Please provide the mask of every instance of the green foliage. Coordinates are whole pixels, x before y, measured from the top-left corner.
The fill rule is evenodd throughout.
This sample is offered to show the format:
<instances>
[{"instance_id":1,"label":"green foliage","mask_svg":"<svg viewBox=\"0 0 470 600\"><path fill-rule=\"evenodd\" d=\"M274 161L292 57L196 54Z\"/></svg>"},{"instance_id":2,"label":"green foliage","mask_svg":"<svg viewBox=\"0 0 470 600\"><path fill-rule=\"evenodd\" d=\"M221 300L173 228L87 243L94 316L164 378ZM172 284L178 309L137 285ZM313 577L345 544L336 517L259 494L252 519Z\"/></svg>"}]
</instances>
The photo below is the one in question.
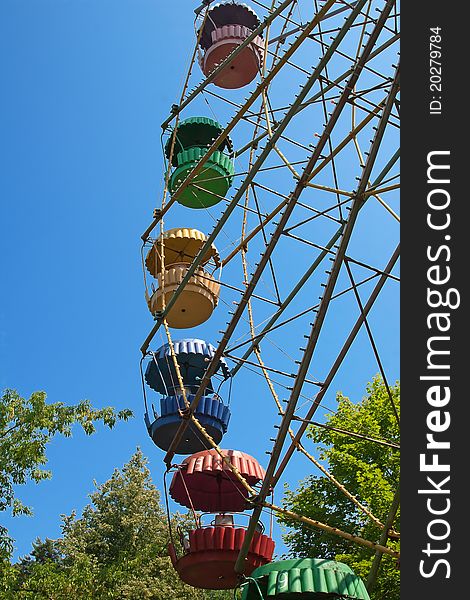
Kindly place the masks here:
<instances>
[{"instance_id":1,"label":"green foliage","mask_svg":"<svg viewBox=\"0 0 470 600\"><path fill-rule=\"evenodd\" d=\"M328 429L312 426L306 435L317 444L319 456L332 475L383 523L385 522L396 490L399 485L400 458L398 450L361 438L357 438ZM284 506L293 511L378 543L382 530L334 485L326 477L310 475L300 482L298 490L285 489ZM381 378L377 377L368 385L367 396L359 403L354 403L340 393L337 397L338 407L336 412L328 416L326 424L332 427L399 444L399 429L386 388ZM373 560L373 551L331 534L307 528L286 519L281 519L282 523L289 526L288 532L283 536L291 557L295 556L329 558L345 562L359 575L366 579ZM384 555L378 580L371 597L375 600L399 600L399 572L392 557ZM400 390L398 382L391 390L394 403L399 412ZM399 513L393 525L394 531L399 531ZM398 550L399 541L389 541L388 545Z\"/></svg>"},{"instance_id":2,"label":"green foliage","mask_svg":"<svg viewBox=\"0 0 470 600\"><path fill-rule=\"evenodd\" d=\"M128 420L132 415L131 411L124 410L117 413L113 408L94 409L87 400L70 407L60 402L47 404L45 392L34 392L29 399L22 398L15 390L6 390L1 397L0 404L0 512L10 509L13 515L31 514L31 509L23 504L15 495L15 486L31 481L38 482L51 477L51 473L42 467L47 463L46 448L50 440L57 434L69 437L72 433L73 424L79 424L88 436L95 432L95 423L100 422L111 429L118 420ZM0 560L9 556L12 548L6 529L0 527Z\"/></svg>"},{"instance_id":3,"label":"green foliage","mask_svg":"<svg viewBox=\"0 0 470 600\"><path fill-rule=\"evenodd\" d=\"M187 586L180 581L167 555L168 531L166 516L161 504L159 492L152 483L146 461L139 449L121 470L116 469L109 480L101 485L95 485L95 491L90 494L90 504L85 507L80 518L74 514L63 517L62 537L55 541L36 542L32 553L12 568L4 585L5 599L25 600L31 598L50 598L54 600L106 600L110 599L135 600L228 600L232 597L231 592L214 592L199 590ZM174 518L179 522L184 521L185 517L178 515Z\"/></svg>"}]
</instances>

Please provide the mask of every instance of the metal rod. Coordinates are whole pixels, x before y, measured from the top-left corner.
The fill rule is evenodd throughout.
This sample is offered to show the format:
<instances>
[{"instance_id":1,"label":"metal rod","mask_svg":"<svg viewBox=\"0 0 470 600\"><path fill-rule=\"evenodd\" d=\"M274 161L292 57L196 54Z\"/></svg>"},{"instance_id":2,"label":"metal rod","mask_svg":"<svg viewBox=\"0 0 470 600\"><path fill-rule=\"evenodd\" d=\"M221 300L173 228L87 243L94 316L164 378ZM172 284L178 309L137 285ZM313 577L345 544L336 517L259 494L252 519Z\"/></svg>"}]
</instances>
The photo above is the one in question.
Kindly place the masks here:
<instances>
[{"instance_id":1,"label":"metal rod","mask_svg":"<svg viewBox=\"0 0 470 600\"><path fill-rule=\"evenodd\" d=\"M360 439L364 439L368 441L371 441L383 446L391 447L395 449L400 450L400 446L392 442L387 441L360 434L321 423L309 420L297 416L293 416L293 420L302 422L314 426L322 428L353 437Z\"/></svg>"},{"instance_id":2,"label":"metal rod","mask_svg":"<svg viewBox=\"0 0 470 600\"><path fill-rule=\"evenodd\" d=\"M354 128L334 149L318 166L313 172L309 180L310 181L352 140L376 115L382 107L383 103L379 103L374 110L370 113L357 125Z\"/></svg>"},{"instance_id":3,"label":"metal rod","mask_svg":"<svg viewBox=\"0 0 470 600\"><path fill-rule=\"evenodd\" d=\"M316 219L321 216L326 216L330 212L345 204L350 202L350 198L346 198L346 199L339 202L319 212L317 209L312 209L316 214L292 225L283 233L287 236L292 230L302 226ZM344 219L342 221L338 219L334 219L336 222L343 223ZM354 195L352 193L352 198Z\"/></svg>"},{"instance_id":4,"label":"metal rod","mask_svg":"<svg viewBox=\"0 0 470 600\"><path fill-rule=\"evenodd\" d=\"M246 247L249 241L255 237L258 232L262 230L264 226L268 224L282 209L286 204L288 200L284 200L257 226L242 240L222 262L222 266L224 266L234 258L242 248Z\"/></svg>"},{"instance_id":5,"label":"metal rod","mask_svg":"<svg viewBox=\"0 0 470 600\"><path fill-rule=\"evenodd\" d=\"M373 182L372 187L374 187L378 185L383 179L391 169L398 160L400 156L400 148L398 148L394 154L384 167L377 177L375 181Z\"/></svg>"},{"instance_id":6,"label":"metal rod","mask_svg":"<svg viewBox=\"0 0 470 600\"><path fill-rule=\"evenodd\" d=\"M263 330L264 334L270 333L275 330L309 313L316 312L319 306L319 302L315 305L309 306L309 307L281 322L273 326L268 330ZM230 353L239 348L253 342L257 338L254 336L229 348L224 354ZM333 295L331 299L335 299L351 291L353 288L351 286ZM370 276L357 283L357 287L367 283L378 276L376 273ZM252 351L256 351L257 346L255 344Z\"/></svg>"},{"instance_id":7,"label":"metal rod","mask_svg":"<svg viewBox=\"0 0 470 600\"><path fill-rule=\"evenodd\" d=\"M380 552L381 553L390 555L398 558L400 554L394 550L363 538L343 531L335 527L330 526L313 519L298 514L265 501L262 502L258 501L255 505L256 507L260 506L260 511L262 507L270 509L295 521L298 521L331 534L338 536L358 544Z\"/></svg>"},{"instance_id":8,"label":"metal rod","mask_svg":"<svg viewBox=\"0 0 470 600\"><path fill-rule=\"evenodd\" d=\"M266 370L286 377L293 378L295 377L295 374L289 373L264 365L261 367L259 364L252 361L244 360L229 353L225 353L224 356L232 361L241 362L244 364L248 364L256 367L261 368ZM305 383L306 383L322 387L322 382L315 381L307 379L306 378Z\"/></svg>"},{"instance_id":9,"label":"metal rod","mask_svg":"<svg viewBox=\"0 0 470 600\"><path fill-rule=\"evenodd\" d=\"M242 294L244 290L236 287L220 280L217 280L217 283L222 286ZM257 299L273 305L278 306L279 304L278 302L264 297L259 295L253 294L253 297ZM214 281L213 277L201 274L198 274L198 278L209 281Z\"/></svg>"},{"instance_id":10,"label":"metal rod","mask_svg":"<svg viewBox=\"0 0 470 600\"><path fill-rule=\"evenodd\" d=\"M400 426L400 417L398 413L388 381L383 364L368 321L367 317L364 315L364 325L375 357L383 380L398 427ZM347 260L345 264L351 282L356 300L361 313L362 315L364 311L362 302L350 267Z\"/></svg>"},{"instance_id":11,"label":"metal rod","mask_svg":"<svg viewBox=\"0 0 470 600\"><path fill-rule=\"evenodd\" d=\"M354 259L346 254L345 260L363 267L368 269L378 274L383 274L383 271L373 266ZM310 246L317 248L321 248L319 245L306 239L296 235L292 234L288 231L286 231L282 234L291 238ZM398 282L400 279L391 273L386 276ZM354 289L353 285L350 289Z\"/></svg>"},{"instance_id":12,"label":"metal rod","mask_svg":"<svg viewBox=\"0 0 470 600\"><path fill-rule=\"evenodd\" d=\"M262 234L264 245L265 247L268 243L267 238L263 223L261 217L261 211L256 189L252 184L252 192L256 208L258 212L259 223L262 228ZM275 272L274 265L271 258L269 260L269 265L270 267L272 280L275 290L278 306L282 304L279 288ZM245 255L242 256L246 259Z\"/></svg>"},{"instance_id":13,"label":"metal rod","mask_svg":"<svg viewBox=\"0 0 470 600\"><path fill-rule=\"evenodd\" d=\"M373 561L366 583L366 590L370 593L374 587L376 582L383 553L382 548L385 547L399 507L400 503L400 491L398 488L395 492L394 496L385 525L385 529L382 531Z\"/></svg>"},{"instance_id":14,"label":"metal rod","mask_svg":"<svg viewBox=\"0 0 470 600\"><path fill-rule=\"evenodd\" d=\"M366 195L376 195L391 191L400 188L400 184L399 183L391 185L376 190L372 190L368 191Z\"/></svg>"},{"instance_id":15,"label":"metal rod","mask_svg":"<svg viewBox=\"0 0 470 600\"><path fill-rule=\"evenodd\" d=\"M276 43L274 42L280 41L283 43L287 37L294 34L299 32L303 28L303 24L293 29L288 31L281 35L276 37L269 40L269 44ZM357 2L353 2L330 13L322 20L326 20L343 12L355 6Z\"/></svg>"}]
</instances>

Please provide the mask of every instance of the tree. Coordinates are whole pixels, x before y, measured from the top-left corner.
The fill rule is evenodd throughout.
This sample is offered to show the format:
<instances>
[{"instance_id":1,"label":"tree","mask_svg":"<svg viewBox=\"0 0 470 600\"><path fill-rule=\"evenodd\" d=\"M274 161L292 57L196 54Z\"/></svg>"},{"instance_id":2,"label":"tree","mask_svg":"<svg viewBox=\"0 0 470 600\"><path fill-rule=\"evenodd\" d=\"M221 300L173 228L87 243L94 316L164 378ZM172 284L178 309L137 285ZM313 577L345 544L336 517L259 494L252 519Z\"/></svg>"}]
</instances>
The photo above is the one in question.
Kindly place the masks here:
<instances>
[{"instance_id":1,"label":"tree","mask_svg":"<svg viewBox=\"0 0 470 600\"><path fill-rule=\"evenodd\" d=\"M328 416L325 424L337 430L311 426L306 435L317 444L320 458L333 476L383 523L386 521L395 492L399 485L399 453L395 447L338 432L339 429L390 442L396 446L399 442L399 428L392 403L383 381L378 376L367 386L367 396L355 404L339 392L337 396L338 407L336 412ZM286 487L283 506L291 510L372 541L379 541L382 529L369 518L326 477L309 475L299 485L295 492ZM367 579L375 554L363 546L356 545L338 536L307 528L289 520L280 519L290 529L283 537L289 549L289 556L329 558L345 562L359 575ZM374 600L399 600L399 573L394 557L383 555L379 577L371 595ZM399 412L400 389L398 382L391 390L394 405ZM399 531L399 512L392 526L395 531ZM396 550L399 546L398 540L391 540L387 544Z\"/></svg>"},{"instance_id":2,"label":"tree","mask_svg":"<svg viewBox=\"0 0 470 600\"><path fill-rule=\"evenodd\" d=\"M62 559L61 554L54 539L46 538L44 541L38 538L32 544L33 548L29 555L20 559L18 566L21 573L25 579L29 577L37 564L45 564L51 562L56 564L60 564Z\"/></svg>"},{"instance_id":3,"label":"tree","mask_svg":"<svg viewBox=\"0 0 470 600\"><path fill-rule=\"evenodd\" d=\"M31 555L16 565L16 578L9 588L14 594L6 599L49 598L55 600L68 600L72 597L78 600L106 600L110 599L131 600L210 600L228 600L233 596L228 592L213 592L194 589L182 583L173 567L167 554L168 530L166 514L160 502L160 494L152 482L146 460L139 449L122 469L116 469L109 480L95 489L90 495L91 502L84 509L80 518L74 514L63 517L62 537L54 542L37 542ZM185 515L176 515L175 519L180 522L186 521Z\"/></svg>"},{"instance_id":4,"label":"tree","mask_svg":"<svg viewBox=\"0 0 470 600\"><path fill-rule=\"evenodd\" d=\"M110 407L95 410L87 400L71 406L58 402L50 404L46 402L46 394L42 392L34 392L29 399L22 398L15 390L6 390L1 397L0 404L0 511L12 510L12 515L31 514L31 508L24 505L15 495L15 486L31 481L38 482L51 477L51 472L43 468L47 462L46 451L47 445L55 435L60 434L67 437L71 436L73 424L79 424L86 434L90 435L95 432L95 423L100 422L112 429L117 420L128 420L132 415L130 410L117 411ZM0 526L0 561L8 558L12 549L11 540L6 529Z\"/></svg>"}]
</instances>

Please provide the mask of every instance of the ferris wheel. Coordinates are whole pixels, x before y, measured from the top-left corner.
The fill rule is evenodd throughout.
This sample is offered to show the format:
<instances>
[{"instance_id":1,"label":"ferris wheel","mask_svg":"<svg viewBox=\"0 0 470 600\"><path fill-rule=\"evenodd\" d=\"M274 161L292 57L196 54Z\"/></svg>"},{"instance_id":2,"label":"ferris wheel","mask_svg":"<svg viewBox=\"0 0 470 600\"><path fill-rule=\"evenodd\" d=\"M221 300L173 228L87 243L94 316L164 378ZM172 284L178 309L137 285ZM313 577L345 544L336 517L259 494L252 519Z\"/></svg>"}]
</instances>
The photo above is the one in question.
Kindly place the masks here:
<instances>
[{"instance_id":1,"label":"ferris wheel","mask_svg":"<svg viewBox=\"0 0 470 600\"><path fill-rule=\"evenodd\" d=\"M317 598L317 593L368 600L364 582L343 563L308 558L274 562L273 521L263 523L264 512L286 514L286 510L276 505L272 495L297 451L323 469L302 444L302 438L347 356L353 355L358 334L365 334L384 381L387 375L369 317L391 285L396 285L399 250L398 180L399 140L399 13L395 0L281 0L204 2L194 10L194 29L180 33L194 38L180 96L162 125L162 157L165 167L162 197L142 238L142 260L146 302L154 323L142 345L141 369L147 430L155 445L164 452L166 494L194 517L190 528L170 528L169 556L182 581L201 589L232 589L240 587L243 600ZM244 438L234 450L220 447L232 421L242 412L248 420L245 429L258 437L256 447L270 456L265 467L244 449ZM369 548L378 554L399 555L387 545L389 529L385 524L379 544L291 512L288 517ZM256 405L269 422L275 437L260 439L266 428L250 420L250 408ZM237 391L243 378L250 378L253 393L238 402ZM175 40L175 70L180 68Z\"/></svg>"}]
</instances>

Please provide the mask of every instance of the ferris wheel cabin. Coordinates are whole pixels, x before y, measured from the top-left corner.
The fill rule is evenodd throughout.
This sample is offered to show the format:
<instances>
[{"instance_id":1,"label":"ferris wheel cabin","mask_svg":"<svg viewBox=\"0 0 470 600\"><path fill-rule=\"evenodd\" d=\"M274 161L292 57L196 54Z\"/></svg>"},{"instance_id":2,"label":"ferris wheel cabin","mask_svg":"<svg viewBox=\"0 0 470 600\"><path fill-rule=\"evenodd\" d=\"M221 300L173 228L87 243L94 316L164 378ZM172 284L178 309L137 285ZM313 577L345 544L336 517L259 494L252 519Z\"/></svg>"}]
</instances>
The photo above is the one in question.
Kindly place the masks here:
<instances>
[{"instance_id":1,"label":"ferris wheel cabin","mask_svg":"<svg viewBox=\"0 0 470 600\"><path fill-rule=\"evenodd\" d=\"M147 295L147 301L150 312L156 316L167 305L185 277L192 262L206 242L206 235L198 230L189 228L174 228L165 232L154 242L147 255L145 261L146 268L153 277L157 279L158 286L153 292L151 296ZM220 290L220 284L207 269L212 267L213 272L220 264L220 259L216 248L212 245L203 257L193 275L191 276L168 313L167 320L169 327L180 329L194 327L208 320L218 303ZM162 271L162 262L164 267Z\"/></svg>"},{"instance_id":2,"label":"ferris wheel cabin","mask_svg":"<svg viewBox=\"0 0 470 600\"><path fill-rule=\"evenodd\" d=\"M146 411L145 418L148 432L154 443L163 450L168 451L177 431L187 411L187 407L180 385L169 343L152 353L145 372L145 380L148 386L160 394L160 413L153 409L153 421ZM188 404L192 403L208 364L215 352L215 348L203 340L197 339L185 339L173 342L173 349L180 372ZM194 415L216 443L220 442L227 430L230 418L230 409L214 389L214 381L210 380L195 409ZM205 442L196 426L190 421L184 435L174 451L178 454L191 454L206 449ZM221 383L229 378L230 374L225 359L220 359L216 367L215 376L222 379Z\"/></svg>"},{"instance_id":3,"label":"ferris wheel cabin","mask_svg":"<svg viewBox=\"0 0 470 600\"><path fill-rule=\"evenodd\" d=\"M245 453L234 450L221 450L223 458L213 449L196 453L185 459L173 476L169 492L171 497L179 504L188 508L195 506L205 512L241 512L247 508L247 491L241 484L228 465L234 466L252 488L264 479L265 472L256 459Z\"/></svg>"},{"instance_id":4,"label":"ferris wheel cabin","mask_svg":"<svg viewBox=\"0 0 470 600\"><path fill-rule=\"evenodd\" d=\"M194 587L206 589L231 589L237 586L239 579L234 567L246 536L247 527L242 522L250 516L241 512L248 508L247 500L248 492L239 482L228 465L234 466L252 488L263 480L265 472L256 460L248 454L234 450L222 450L220 455L216 450L207 450L186 458L181 465L177 466L170 487L170 495L178 504L192 508L195 520L195 527L185 531L178 529L178 542L173 539L169 549L171 560L181 579ZM270 535L265 535L263 523L259 523L249 546L249 550L245 563L244 574L249 575L258 567L272 561L275 544ZM193 511L205 511L202 515ZM209 517L209 523L204 522Z\"/></svg>"},{"instance_id":5,"label":"ferris wheel cabin","mask_svg":"<svg viewBox=\"0 0 470 600\"><path fill-rule=\"evenodd\" d=\"M252 572L250 581L242 584L242 600L312 600L316 600L340 598L346 600L370 600L369 596L362 579L355 574L350 567L343 563L330 560L316 559L293 559L274 562L261 566Z\"/></svg>"},{"instance_id":6,"label":"ferris wheel cabin","mask_svg":"<svg viewBox=\"0 0 470 600\"><path fill-rule=\"evenodd\" d=\"M260 24L260 20L256 14L248 5L234 2L227 2L214 5L209 10L199 33L199 44L202 52L199 58L199 64L205 76L209 75L233 52L240 47ZM244 87L253 81L259 73L263 63L264 49L264 43L261 35L257 35L217 74L213 80L214 85L227 89L235 89Z\"/></svg>"},{"instance_id":7,"label":"ferris wheel cabin","mask_svg":"<svg viewBox=\"0 0 470 600\"><path fill-rule=\"evenodd\" d=\"M175 168L171 175L169 182L170 193L175 193L200 160L206 155L209 148L222 132L224 128L214 120L206 117L192 117L180 122L176 129L166 142L165 151L167 159L172 158L172 164ZM189 208L198 209L210 207L224 199L233 181L234 173L234 166L232 158L233 148L231 140L227 137L210 156L201 170L178 196L176 201Z\"/></svg>"},{"instance_id":8,"label":"ferris wheel cabin","mask_svg":"<svg viewBox=\"0 0 470 600\"><path fill-rule=\"evenodd\" d=\"M184 543L184 554L178 558L173 543L169 547L169 552L172 563L182 581L196 588L209 589L231 589L236 587L238 583L238 575L233 571L239 553L245 539L246 528L237 526L233 520L233 515L217 514L209 526L196 528L190 532ZM271 561L274 550L274 542L271 538L260 531L256 531L250 544L249 550L245 564L244 574L249 575L258 567Z\"/></svg>"}]
</instances>

